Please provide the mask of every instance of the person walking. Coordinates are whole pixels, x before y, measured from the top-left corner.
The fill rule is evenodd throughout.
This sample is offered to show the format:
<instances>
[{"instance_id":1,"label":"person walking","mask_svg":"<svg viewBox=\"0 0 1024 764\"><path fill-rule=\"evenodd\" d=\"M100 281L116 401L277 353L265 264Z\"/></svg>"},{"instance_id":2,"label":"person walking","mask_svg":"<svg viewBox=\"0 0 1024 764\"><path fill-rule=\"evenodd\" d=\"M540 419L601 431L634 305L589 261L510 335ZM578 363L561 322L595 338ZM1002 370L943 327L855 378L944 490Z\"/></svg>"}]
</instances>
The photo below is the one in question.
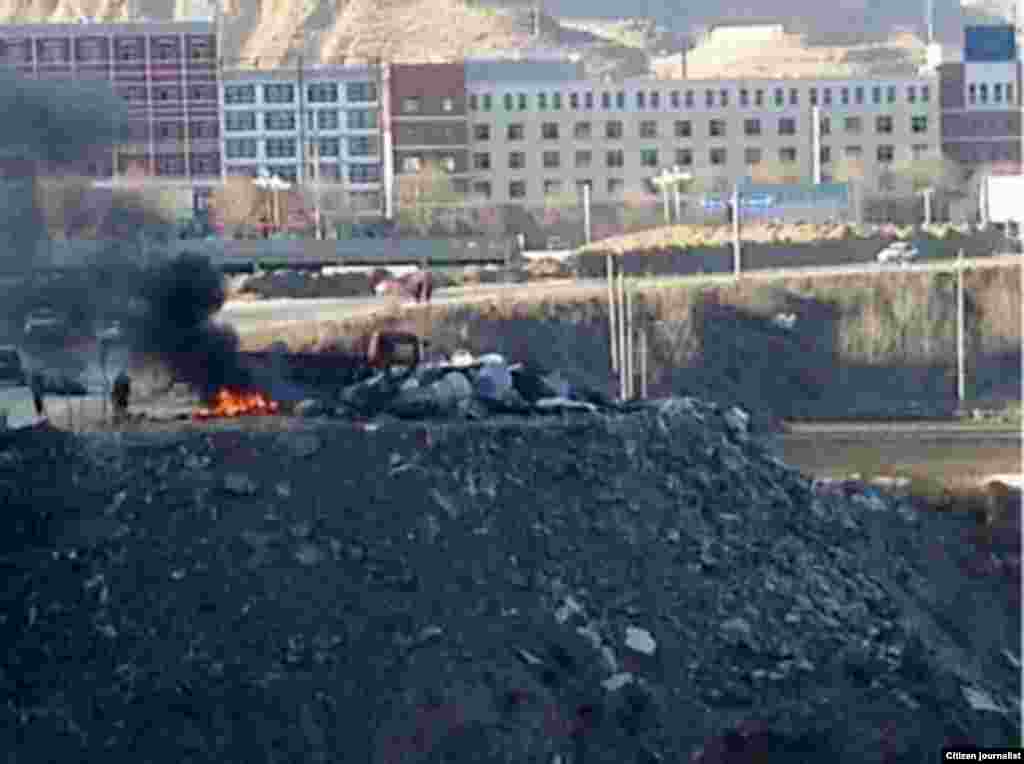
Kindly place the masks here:
<instances>
[{"instance_id":1,"label":"person walking","mask_svg":"<svg viewBox=\"0 0 1024 764\"><path fill-rule=\"evenodd\" d=\"M123 369L114 380L111 396L115 424L124 421L127 417L131 391L131 379Z\"/></svg>"}]
</instances>

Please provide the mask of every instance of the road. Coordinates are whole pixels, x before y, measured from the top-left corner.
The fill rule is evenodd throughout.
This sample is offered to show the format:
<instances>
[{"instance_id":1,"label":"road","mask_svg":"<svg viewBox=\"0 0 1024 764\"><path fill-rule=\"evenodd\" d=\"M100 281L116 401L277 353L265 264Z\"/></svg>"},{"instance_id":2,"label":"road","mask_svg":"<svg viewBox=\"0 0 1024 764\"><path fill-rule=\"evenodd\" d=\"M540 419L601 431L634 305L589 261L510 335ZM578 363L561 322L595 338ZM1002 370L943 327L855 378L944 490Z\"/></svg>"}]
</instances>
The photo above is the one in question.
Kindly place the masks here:
<instances>
[{"instance_id":1,"label":"road","mask_svg":"<svg viewBox=\"0 0 1024 764\"><path fill-rule=\"evenodd\" d=\"M235 327L240 333L255 330L264 330L296 323L338 320L388 310L395 303L376 297L262 300L255 302L231 302L220 312L219 318ZM542 292L549 296L560 294L578 296L607 290L605 279L592 279L548 281L539 284L508 283L442 289L435 292L433 303L440 305L486 302L499 297L514 298ZM900 266L880 266L874 263L793 268L749 270L743 273L745 279L770 279L808 277L830 277L861 274L881 274L891 272L938 272L955 270L956 260L941 259ZM672 277L636 278L636 284L732 283L733 277L730 272ZM1024 259L1019 255L1000 255L966 259L964 263L967 268L986 268L1020 264Z\"/></svg>"}]
</instances>

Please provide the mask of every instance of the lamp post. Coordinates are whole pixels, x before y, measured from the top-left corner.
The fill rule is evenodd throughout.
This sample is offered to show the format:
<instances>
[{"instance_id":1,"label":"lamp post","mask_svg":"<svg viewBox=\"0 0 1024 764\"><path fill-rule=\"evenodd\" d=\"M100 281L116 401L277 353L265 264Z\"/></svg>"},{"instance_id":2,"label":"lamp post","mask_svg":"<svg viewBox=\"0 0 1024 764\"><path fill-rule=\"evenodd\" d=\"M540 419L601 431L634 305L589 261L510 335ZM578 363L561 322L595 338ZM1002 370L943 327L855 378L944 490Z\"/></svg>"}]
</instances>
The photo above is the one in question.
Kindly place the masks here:
<instances>
[{"instance_id":1,"label":"lamp post","mask_svg":"<svg viewBox=\"0 0 1024 764\"><path fill-rule=\"evenodd\" d=\"M253 182L257 187L271 192L272 196L273 221L275 228L279 230L281 225L280 216L280 200L279 193L290 189L292 184L275 175L271 175L266 169L261 168L259 177Z\"/></svg>"},{"instance_id":2,"label":"lamp post","mask_svg":"<svg viewBox=\"0 0 1024 764\"><path fill-rule=\"evenodd\" d=\"M924 225L929 227L932 223L932 217L933 211L932 204L932 200L935 190L932 186L922 189L922 192L924 204Z\"/></svg>"},{"instance_id":3,"label":"lamp post","mask_svg":"<svg viewBox=\"0 0 1024 764\"><path fill-rule=\"evenodd\" d=\"M664 167L660 174L651 179L653 184L661 190L663 195L663 206L666 225L670 222L669 199L668 193L670 188L674 190L675 212L676 222L679 223L680 215L679 183L689 183L693 178L692 173L683 170L677 165L669 169Z\"/></svg>"}]
</instances>

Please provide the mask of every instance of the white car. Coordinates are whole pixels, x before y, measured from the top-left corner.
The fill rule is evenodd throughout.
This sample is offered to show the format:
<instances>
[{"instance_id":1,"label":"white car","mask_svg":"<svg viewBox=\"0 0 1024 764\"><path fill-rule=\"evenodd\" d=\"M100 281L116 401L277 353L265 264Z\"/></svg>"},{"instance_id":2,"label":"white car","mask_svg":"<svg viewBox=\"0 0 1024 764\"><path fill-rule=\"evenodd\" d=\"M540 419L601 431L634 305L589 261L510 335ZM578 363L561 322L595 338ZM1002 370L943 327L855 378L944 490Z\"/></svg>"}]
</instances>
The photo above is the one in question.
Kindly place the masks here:
<instances>
[{"instance_id":1,"label":"white car","mask_svg":"<svg viewBox=\"0 0 1024 764\"><path fill-rule=\"evenodd\" d=\"M888 264L893 263L906 264L918 257L918 249L907 242L894 242L879 252L876 256L876 261L880 264Z\"/></svg>"}]
</instances>

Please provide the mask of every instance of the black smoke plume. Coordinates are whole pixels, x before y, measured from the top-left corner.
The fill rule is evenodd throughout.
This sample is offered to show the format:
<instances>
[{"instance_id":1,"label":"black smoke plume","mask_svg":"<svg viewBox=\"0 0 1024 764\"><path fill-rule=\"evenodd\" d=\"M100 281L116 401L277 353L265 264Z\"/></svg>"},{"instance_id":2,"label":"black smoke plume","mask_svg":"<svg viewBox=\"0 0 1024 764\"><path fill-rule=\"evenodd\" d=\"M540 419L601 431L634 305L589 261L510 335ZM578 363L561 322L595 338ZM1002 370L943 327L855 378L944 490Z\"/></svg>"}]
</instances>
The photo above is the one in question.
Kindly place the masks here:
<instances>
[{"instance_id":1,"label":"black smoke plume","mask_svg":"<svg viewBox=\"0 0 1024 764\"><path fill-rule=\"evenodd\" d=\"M145 311L135 337L136 352L157 358L168 366L178 381L187 383L208 401L218 389L227 386L245 389L252 385L252 374L243 364L239 351L239 338L231 327L214 323L211 318L225 303L226 293L221 275L206 257L186 253L157 267L148 277L142 288Z\"/></svg>"}]
</instances>

